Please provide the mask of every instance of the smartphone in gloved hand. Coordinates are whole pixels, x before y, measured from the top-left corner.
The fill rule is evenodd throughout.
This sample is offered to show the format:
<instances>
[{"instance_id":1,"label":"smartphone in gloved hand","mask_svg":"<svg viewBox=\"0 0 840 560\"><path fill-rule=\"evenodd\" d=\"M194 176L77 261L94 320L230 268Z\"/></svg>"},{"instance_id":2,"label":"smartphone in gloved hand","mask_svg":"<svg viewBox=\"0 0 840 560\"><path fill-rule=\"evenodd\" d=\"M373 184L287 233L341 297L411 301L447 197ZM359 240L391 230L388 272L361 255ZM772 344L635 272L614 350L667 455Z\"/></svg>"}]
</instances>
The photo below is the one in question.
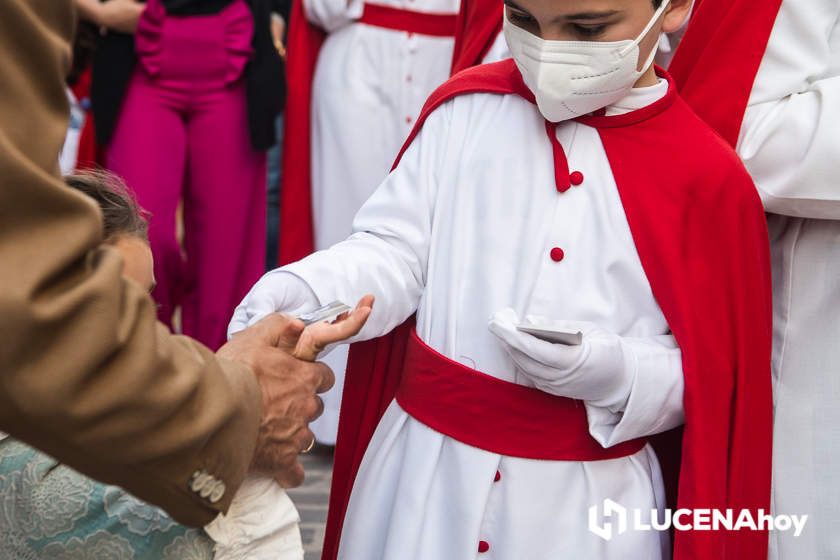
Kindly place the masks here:
<instances>
[{"instance_id":1,"label":"smartphone in gloved hand","mask_svg":"<svg viewBox=\"0 0 840 560\"><path fill-rule=\"evenodd\" d=\"M556 330L546 325L539 325L528 323L524 323L517 326L517 330L524 332L544 341L552 343L557 343L572 346L579 346L582 342L582 331L573 332Z\"/></svg>"}]
</instances>

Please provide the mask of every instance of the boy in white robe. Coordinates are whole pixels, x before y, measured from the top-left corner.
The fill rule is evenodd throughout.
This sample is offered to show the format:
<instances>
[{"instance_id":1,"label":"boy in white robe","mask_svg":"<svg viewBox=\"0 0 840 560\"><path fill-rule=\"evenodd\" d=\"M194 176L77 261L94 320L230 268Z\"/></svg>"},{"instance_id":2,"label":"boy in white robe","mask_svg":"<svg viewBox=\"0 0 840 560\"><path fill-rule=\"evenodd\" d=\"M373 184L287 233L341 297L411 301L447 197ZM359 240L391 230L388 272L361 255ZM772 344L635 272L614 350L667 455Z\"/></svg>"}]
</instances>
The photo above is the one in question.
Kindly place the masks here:
<instances>
[{"instance_id":1,"label":"boy in white robe","mask_svg":"<svg viewBox=\"0 0 840 560\"><path fill-rule=\"evenodd\" d=\"M298 313L337 299L349 301L373 292L379 303L356 341L382 337L416 312L416 335L410 339L401 385L379 423L356 472L343 466L340 431L335 480L354 484L346 513L333 506L325 558L429 559L470 558L669 558L671 549L667 532L629 531L606 541L588 530L587 511L609 498L649 519L666 506L658 459L645 437L677 427L689 416L680 483L682 505L759 508L769 505L769 270L763 213L748 177L735 156L679 100L664 73L658 77L651 65L660 32L679 28L688 13L689 1L521 0L507 5L506 35L515 59L464 73L434 95L395 169L356 216L354 235L340 244L264 276L238 308L229 330L233 333L270 311ZM766 553L766 533L700 534L677 538L676 553L705 558L757 558ZM583 336L578 346L541 341L517 328L527 322ZM457 398L422 377L445 370L455 391L470 387ZM374 394L381 386L354 375L351 358L349 385ZM480 424L499 426L525 421L523 429L501 437ZM536 408L557 412L558 423L529 421ZM672 179L656 184L658 156L666 162L661 174ZM367 413L353 406L341 423ZM718 245L733 239L717 256L707 244ZM748 276L752 291L735 297ZM662 211L656 218L642 208L647 203ZM480 421L465 430L473 410ZM721 224L707 222L713 209Z\"/></svg>"},{"instance_id":2,"label":"boy in white robe","mask_svg":"<svg viewBox=\"0 0 840 560\"><path fill-rule=\"evenodd\" d=\"M840 193L836 171L840 148L837 131L840 124L840 3L833 0L773 0L763 3L760 10L749 0L704 2L676 59L689 103L736 147L753 179L766 209L771 242L774 283L773 379L775 403L773 478L773 504L776 514L809 515L803 533L775 532L770 538L770 559L840 558L840 446L838 399L840 395L840 319ZM715 84L728 85L728 104L720 105ZM705 44L710 30L723 37L711 50ZM744 27L742 14L748 14L749 27ZM717 66L714 76L703 70ZM743 36L727 31L736 28ZM715 64L724 57L727 65Z\"/></svg>"}]
</instances>

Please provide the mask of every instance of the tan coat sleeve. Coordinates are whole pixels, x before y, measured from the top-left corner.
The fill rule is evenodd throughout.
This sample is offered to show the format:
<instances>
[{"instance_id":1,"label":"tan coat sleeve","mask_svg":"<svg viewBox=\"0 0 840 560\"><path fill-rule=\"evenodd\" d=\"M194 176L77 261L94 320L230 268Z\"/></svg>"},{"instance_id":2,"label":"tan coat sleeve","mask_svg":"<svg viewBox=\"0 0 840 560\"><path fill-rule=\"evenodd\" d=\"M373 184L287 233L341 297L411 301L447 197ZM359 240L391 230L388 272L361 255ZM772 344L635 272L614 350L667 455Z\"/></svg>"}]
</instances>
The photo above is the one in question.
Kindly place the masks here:
<instances>
[{"instance_id":1,"label":"tan coat sleeve","mask_svg":"<svg viewBox=\"0 0 840 560\"><path fill-rule=\"evenodd\" d=\"M95 205L62 185L56 160L68 125L63 80L68 64L74 21L72 0L1 0L0 5L0 428L96 479L122 486L145 501L161 506L183 523L203 526L226 508L251 463L262 403L258 383L250 370L232 363L220 363L211 352L191 340L173 336L155 321L154 303L136 286L121 279L122 262L112 250L100 249L101 221ZM226 486L222 500L212 503L189 488L193 473L203 470Z\"/></svg>"}]
</instances>

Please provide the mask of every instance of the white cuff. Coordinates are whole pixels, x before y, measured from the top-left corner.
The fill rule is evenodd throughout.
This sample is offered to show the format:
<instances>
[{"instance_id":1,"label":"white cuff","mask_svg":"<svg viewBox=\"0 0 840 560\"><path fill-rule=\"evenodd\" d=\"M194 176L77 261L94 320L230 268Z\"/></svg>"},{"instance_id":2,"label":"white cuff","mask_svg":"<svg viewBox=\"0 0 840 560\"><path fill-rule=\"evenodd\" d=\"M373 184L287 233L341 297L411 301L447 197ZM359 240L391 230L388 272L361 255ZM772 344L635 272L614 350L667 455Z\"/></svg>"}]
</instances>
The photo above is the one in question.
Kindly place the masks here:
<instances>
[{"instance_id":1,"label":"white cuff","mask_svg":"<svg viewBox=\"0 0 840 560\"><path fill-rule=\"evenodd\" d=\"M626 354L632 354L635 363L633 383L626 403L620 408L607 408L585 403L590 433L594 439L606 448L634 439L666 431L684 423L683 391L684 383L680 350L671 336L648 339L623 338Z\"/></svg>"},{"instance_id":2,"label":"white cuff","mask_svg":"<svg viewBox=\"0 0 840 560\"><path fill-rule=\"evenodd\" d=\"M322 252L317 252L297 262L282 267L279 271L286 274L291 274L307 285L311 293L321 306L339 299L350 306L355 302L343 301L336 287L342 281L336 277L336 272L330 269L329 263Z\"/></svg>"},{"instance_id":3,"label":"white cuff","mask_svg":"<svg viewBox=\"0 0 840 560\"><path fill-rule=\"evenodd\" d=\"M299 515L292 501L275 480L265 477L249 476L239 489L226 515L220 515L203 529L216 542L214 560L302 560L304 555L299 528Z\"/></svg>"}]
</instances>

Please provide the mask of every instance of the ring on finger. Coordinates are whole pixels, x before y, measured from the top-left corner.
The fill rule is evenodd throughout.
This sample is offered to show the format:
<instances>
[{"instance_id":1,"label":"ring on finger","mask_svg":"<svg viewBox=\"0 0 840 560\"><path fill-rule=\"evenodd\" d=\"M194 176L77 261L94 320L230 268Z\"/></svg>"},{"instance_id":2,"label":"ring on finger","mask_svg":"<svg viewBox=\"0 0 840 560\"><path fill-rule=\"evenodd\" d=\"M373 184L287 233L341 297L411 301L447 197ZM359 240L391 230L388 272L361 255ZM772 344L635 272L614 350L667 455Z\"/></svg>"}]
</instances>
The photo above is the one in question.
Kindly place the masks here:
<instances>
[{"instance_id":1,"label":"ring on finger","mask_svg":"<svg viewBox=\"0 0 840 560\"><path fill-rule=\"evenodd\" d=\"M306 454L310 452L314 447L316 442L316 438L313 436L311 441L309 445L303 450L302 449L301 454Z\"/></svg>"}]
</instances>

